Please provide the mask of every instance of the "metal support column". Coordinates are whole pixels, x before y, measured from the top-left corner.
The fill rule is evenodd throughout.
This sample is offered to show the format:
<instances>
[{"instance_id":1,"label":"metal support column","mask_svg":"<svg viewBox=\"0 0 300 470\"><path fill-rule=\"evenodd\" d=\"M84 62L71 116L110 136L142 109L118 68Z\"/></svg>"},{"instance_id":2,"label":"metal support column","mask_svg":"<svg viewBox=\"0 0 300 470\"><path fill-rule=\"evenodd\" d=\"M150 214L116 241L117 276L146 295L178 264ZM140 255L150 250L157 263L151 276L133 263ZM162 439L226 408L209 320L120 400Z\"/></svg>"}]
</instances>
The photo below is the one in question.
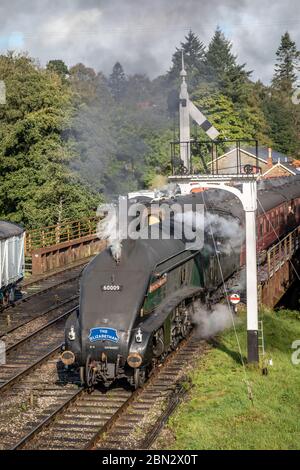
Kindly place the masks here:
<instances>
[{"instance_id":1,"label":"metal support column","mask_svg":"<svg viewBox=\"0 0 300 470\"><path fill-rule=\"evenodd\" d=\"M257 287L257 263L256 240L256 213L257 205L256 182L249 181L251 182L243 183L243 204L245 212L246 244L246 278L247 300L247 339L248 363L259 362L258 332L258 310Z\"/></svg>"}]
</instances>

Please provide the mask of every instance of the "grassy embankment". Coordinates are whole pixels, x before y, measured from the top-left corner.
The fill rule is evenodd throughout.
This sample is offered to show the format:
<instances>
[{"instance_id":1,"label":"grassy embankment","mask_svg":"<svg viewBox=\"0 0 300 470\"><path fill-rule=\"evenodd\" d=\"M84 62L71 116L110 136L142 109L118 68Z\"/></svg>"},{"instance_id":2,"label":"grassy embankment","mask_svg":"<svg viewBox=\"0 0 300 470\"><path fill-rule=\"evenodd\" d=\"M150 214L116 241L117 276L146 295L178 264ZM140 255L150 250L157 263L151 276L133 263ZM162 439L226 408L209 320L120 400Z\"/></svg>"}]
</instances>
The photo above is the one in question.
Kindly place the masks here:
<instances>
[{"instance_id":1,"label":"grassy embankment","mask_svg":"<svg viewBox=\"0 0 300 470\"><path fill-rule=\"evenodd\" d=\"M227 331L219 337L217 347L212 349L195 367L191 375L194 386L187 401L183 402L170 420L162 438L161 447L166 449L166 438L168 448L183 449L300 449L300 365L292 365L291 356L294 351L291 347L293 341L300 338L300 312L284 311L275 313L264 310L265 345L267 357L273 361L273 366L268 367L269 375L263 376L261 371L247 367L246 372L253 395L253 403L249 398L234 331ZM246 354L245 318L237 330L243 353Z\"/></svg>"}]
</instances>

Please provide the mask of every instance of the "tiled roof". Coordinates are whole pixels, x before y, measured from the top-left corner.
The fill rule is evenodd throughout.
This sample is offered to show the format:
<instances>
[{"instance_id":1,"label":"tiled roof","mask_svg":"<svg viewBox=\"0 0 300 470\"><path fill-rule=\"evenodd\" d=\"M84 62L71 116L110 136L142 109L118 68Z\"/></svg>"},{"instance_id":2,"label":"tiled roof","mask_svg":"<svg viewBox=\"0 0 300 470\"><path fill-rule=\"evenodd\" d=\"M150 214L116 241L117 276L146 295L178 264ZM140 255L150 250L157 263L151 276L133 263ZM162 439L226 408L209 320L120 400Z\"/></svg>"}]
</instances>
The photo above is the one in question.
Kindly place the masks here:
<instances>
[{"instance_id":1,"label":"tiled roof","mask_svg":"<svg viewBox=\"0 0 300 470\"><path fill-rule=\"evenodd\" d=\"M272 149L272 157L273 163L277 163L279 161L283 163L288 162L290 161L289 157L280 152L277 151ZM268 157L268 148L266 147L258 147L258 157L259 157L267 161ZM256 151L255 147L245 147L244 150L254 155L256 155Z\"/></svg>"}]
</instances>

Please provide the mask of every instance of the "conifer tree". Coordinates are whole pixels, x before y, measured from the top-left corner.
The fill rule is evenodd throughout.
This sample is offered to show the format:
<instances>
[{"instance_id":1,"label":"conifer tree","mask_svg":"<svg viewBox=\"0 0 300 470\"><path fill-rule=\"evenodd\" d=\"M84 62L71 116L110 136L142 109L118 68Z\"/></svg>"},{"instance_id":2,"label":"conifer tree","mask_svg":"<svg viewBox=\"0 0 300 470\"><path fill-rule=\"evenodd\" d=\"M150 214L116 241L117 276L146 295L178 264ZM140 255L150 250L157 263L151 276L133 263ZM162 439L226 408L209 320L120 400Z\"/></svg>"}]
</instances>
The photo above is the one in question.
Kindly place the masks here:
<instances>
[{"instance_id":1,"label":"conifer tree","mask_svg":"<svg viewBox=\"0 0 300 470\"><path fill-rule=\"evenodd\" d=\"M245 99L246 86L247 80L251 73L245 71L245 64L241 65L237 64L237 57L232 52L232 44L225 36L218 26L211 41L210 41L206 55L206 71L208 80L217 84L221 92L227 95L235 102L239 102Z\"/></svg>"},{"instance_id":2,"label":"conifer tree","mask_svg":"<svg viewBox=\"0 0 300 470\"><path fill-rule=\"evenodd\" d=\"M109 86L112 94L116 101L120 101L124 94L126 85L126 78L122 65L118 62L116 62L114 66L111 74L109 78Z\"/></svg>"},{"instance_id":3,"label":"conifer tree","mask_svg":"<svg viewBox=\"0 0 300 470\"><path fill-rule=\"evenodd\" d=\"M223 33L218 26L209 44L208 49L206 55L206 63L208 67L210 73L215 75L221 79L227 71L236 66L236 56L231 53L232 46L231 42L227 40Z\"/></svg>"},{"instance_id":4,"label":"conifer tree","mask_svg":"<svg viewBox=\"0 0 300 470\"><path fill-rule=\"evenodd\" d=\"M295 42L291 38L287 31L281 38L280 45L276 53L277 59L275 66L275 71L272 83L273 88L278 91L290 94L293 91L297 78L295 71L298 66L299 60L299 50L298 52Z\"/></svg>"},{"instance_id":5,"label":"conifer tree","mask_svg":"<svg viewBox=\"0 0 300 470\"><path fill-rule=\"evenodd\" d=\"M188 73L189 77L189 83L192 84L200 79L199 74L203 73L204 67L205 51L205 47L196 34L195 34L190 30L187 36L185 36L185 41L181 42L180 47L176 49L175 53L173 54L172 61L172 66L168 74L170 80L178 79L182 66L182 53L183 51L185 67Z\"/></svg>"}]
</instances>

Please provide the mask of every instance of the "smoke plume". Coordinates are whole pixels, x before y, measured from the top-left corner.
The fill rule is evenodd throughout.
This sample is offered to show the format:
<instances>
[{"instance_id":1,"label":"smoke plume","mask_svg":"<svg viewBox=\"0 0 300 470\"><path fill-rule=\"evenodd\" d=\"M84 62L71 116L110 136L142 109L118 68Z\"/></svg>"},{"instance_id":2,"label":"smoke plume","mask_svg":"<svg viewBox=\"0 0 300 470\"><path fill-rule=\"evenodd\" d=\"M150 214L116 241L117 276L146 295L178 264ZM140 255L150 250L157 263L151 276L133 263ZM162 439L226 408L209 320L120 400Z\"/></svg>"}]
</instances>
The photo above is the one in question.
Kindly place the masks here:
<instances>
[{"instance_id":1,"label":"smoke plume","mask_svg":"<svg viewBox=\"0 0 300 470\"><path fill-rule=\"evenodd\" d=\"M232 313L229 306L224 304L217 304L212 307L212 310L210 310L203 304L199 301L194 302L194 311L192 320L196 326L196 334L201 338L208 338L212 337L218 333L233 326L233 322L236 324L238 320L234 313Z\"/></svg>"},{"instance_id":2,"label":"smoke plume","mask_svg":"<svg viewBox=\"0 0 300 470\"><path fill-rule=\"evenodd\" d=\"M244 230L241 230L240 222L236 219L230 218L230 220L218 214L210 212L206 212L205 217L205 229L209 234L211 233L217 239L223 238L222 243L217 242L217 249L219 244L223 253L229 253L233 250L234 251L239 251L244 240L245 236Z\"/></svg>"},{"instance_id":3,"label":"smoke plume","mask_svg":"<svg viewBox=\"0 0 300 470\"><path fill-rule=\"evenodd\" d=\"M122 242L118 228L118 211L116 207L112 204L105 206L105 211L102 206L100 211L99 209L96 215L103 215L105 214L104 218L99 221L97 227L97 235L99 239L107 240L112 255L116 262L120 261L122 249Z\"/></svg>"}]
</instances>

